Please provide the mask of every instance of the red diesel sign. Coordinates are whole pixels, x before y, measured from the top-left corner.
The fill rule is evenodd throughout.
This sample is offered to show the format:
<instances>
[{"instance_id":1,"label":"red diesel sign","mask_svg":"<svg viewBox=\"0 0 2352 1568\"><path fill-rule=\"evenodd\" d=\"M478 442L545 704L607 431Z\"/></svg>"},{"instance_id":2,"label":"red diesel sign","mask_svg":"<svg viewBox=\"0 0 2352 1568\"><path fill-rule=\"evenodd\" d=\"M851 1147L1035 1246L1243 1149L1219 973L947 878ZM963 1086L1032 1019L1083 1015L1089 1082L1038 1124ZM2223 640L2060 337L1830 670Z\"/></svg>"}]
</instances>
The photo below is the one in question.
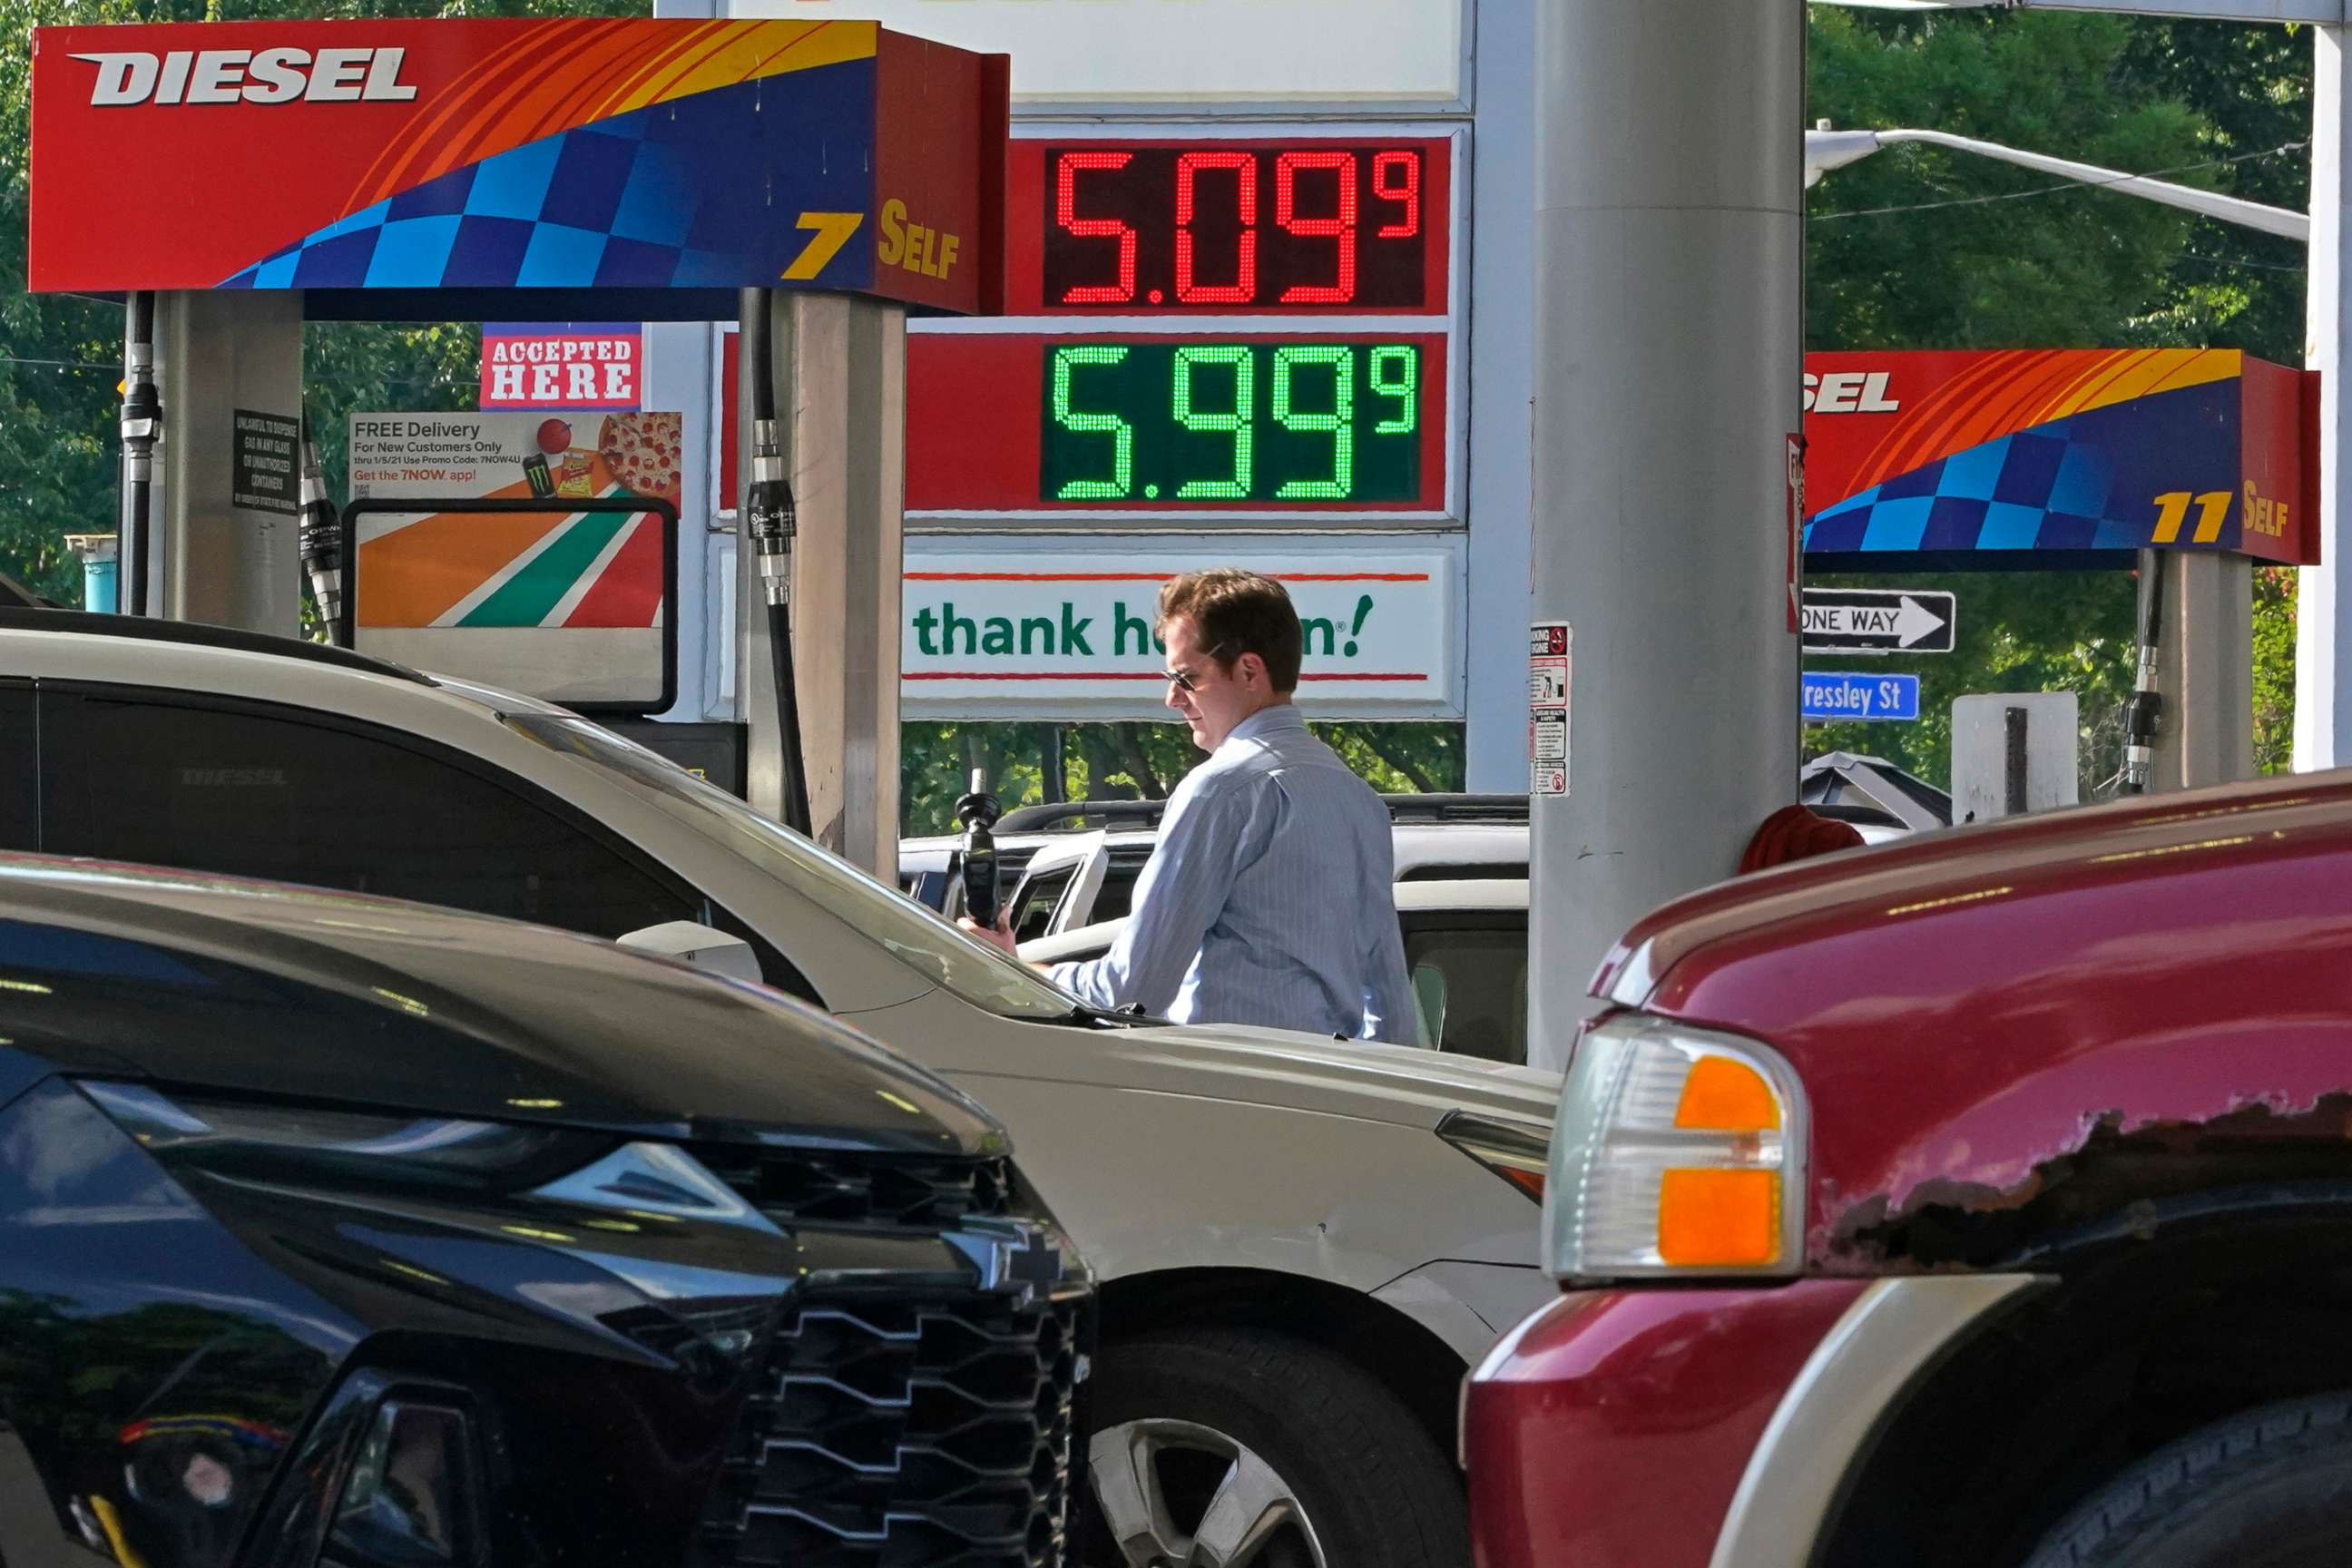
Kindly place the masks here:
<instances>
[{"instance_id":1,"label":"red diesel sign","mask_svg":"<svg viewBox=\"0 0 2352 1568\"><path fill-rule=\"evenodd\" d=\"M995 308L1001 234L1007 63L845 20L562 17L163 24L37 28L33 37L28 282L34 290L576 289L722 290L758 285L856 290L957 311ZM198 178L157 177L158 154Z\"/></svg>"},{"instance_id":2,"label":"red diesel sign","mask_svg":"<svg viewBox=\"0 0 2352 1568\"><path fill-rule=\"evenodd\" d=\"M479 400L482 410L514 409L635 410L641 403L642 337L636 324L492 325L484 326Z\"/></svg>"}]
</instances>

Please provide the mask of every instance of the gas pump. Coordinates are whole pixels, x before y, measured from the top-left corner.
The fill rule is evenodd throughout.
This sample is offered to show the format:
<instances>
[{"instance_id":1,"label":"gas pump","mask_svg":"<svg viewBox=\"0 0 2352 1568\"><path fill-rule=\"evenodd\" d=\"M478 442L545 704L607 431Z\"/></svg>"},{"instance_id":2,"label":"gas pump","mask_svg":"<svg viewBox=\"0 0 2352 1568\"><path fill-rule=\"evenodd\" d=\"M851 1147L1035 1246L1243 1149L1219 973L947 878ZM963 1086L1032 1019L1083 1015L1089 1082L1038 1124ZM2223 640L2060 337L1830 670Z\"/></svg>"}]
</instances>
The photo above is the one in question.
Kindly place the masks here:
<instances>
[{"instance_id":1,"label":"gas pump","mask_svg":"<svg viewBox=\"0 0 2352 1568\"><path fill-rule=\"evenodd\" d=\"M368 18L255 23L226 41L191 23L42 27L34 42L27 287L125 299L121 602L126 610L291 636L304 582L342 646L560 702L625 729L878 873L895 864L905 312L1001 312L1011 63L859 22L643 18ZM616 388L618 360L566 363L591 384L490 393L478 412L365 410L351 439L411 449L330 497L300 388L306 324L347 321L727 322L743 312L761 374L746 479L713 449L681 371ZM192 205L158 244L147 190L157 146L237 187L238 201ZM527 455L502 434L453 424L546 410L594 412L586 438ZM304 179L266 177L299 146ZM194 59L220 79L183 94Z\"/></svg>"}]
</instances>

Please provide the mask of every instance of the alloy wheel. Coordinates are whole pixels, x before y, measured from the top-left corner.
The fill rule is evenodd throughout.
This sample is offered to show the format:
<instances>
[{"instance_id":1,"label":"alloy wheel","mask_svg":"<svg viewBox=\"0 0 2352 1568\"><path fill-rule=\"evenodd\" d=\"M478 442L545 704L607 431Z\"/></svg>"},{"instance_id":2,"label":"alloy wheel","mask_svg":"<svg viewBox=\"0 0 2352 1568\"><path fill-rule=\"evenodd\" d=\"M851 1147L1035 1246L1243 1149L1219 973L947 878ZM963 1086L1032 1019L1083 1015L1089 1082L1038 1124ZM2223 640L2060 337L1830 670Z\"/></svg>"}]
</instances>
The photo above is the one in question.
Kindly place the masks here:
<instances>
[{"instance_id":1,"label":"alloy wheel","mask_svg":"<svg viewBox=\"0 0 2352 1568\"><path fill-rule=\"evenodd\" d=\"M1095 1435L1089 1451L1091 1482L1102 1522L1118 1555L1114 1563L1088 1568L1329 1568L1311 1521L1291 1486L1262 1457L1227 1434L1199 1424L1168 1419L1142 1419L1112 1426Z\"/></svg>"}]
</instances>

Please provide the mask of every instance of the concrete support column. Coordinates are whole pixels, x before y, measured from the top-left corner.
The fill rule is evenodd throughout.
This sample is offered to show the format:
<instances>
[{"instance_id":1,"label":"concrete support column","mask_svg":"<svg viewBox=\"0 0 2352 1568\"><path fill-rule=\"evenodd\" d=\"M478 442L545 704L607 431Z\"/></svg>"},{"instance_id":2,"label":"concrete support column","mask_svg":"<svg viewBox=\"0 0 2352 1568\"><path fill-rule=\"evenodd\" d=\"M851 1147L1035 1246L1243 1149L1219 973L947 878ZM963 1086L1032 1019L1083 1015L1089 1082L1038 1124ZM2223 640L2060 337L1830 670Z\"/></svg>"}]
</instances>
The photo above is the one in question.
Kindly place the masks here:
<instances>
[{"instance_id":1,"label":"concrete support column","mask_svg":"<svg viewBox=\"0 0 2352 1568\"><path fill-rule=\"evenodd\" d=\"M1583 992L1595 965L1625 926L1658 901L1731 875L1742 846L1767 814L1795 798L1799 642L1787 626L1784 442L1800 426L1804 5L1794 0L1549 0L1539 7L1536 40L1538 166L1535 336L1533 616L1570 624L1569 794L1533 799L1531 1061L1557 1067L1588 1004Z\"/></svg>"},{"instance_id":2,"label":"concrete support column","mask_svg":"<svg viewBox=\"0 0 2352 1568\"><path fill-rule=\"evenodd\" d=\"M2352 563L2343 549L2344 492L2352 477L2346 468L2347 416L2352 414L2341 384L2352 320L2343 295L2352 272L2345 264L2345 174L2352 136L2345 105L2346 27L2315 26L2315 89L2308 256L2306 366L2322 372L2320 430L2316 459L2322 475L2320 530L2322 564L2299 571L2294 764L2297 771L2333 767L2352 758L2352 682L2343 673L2352 645L2339 637L2339 606L2352 600L2344 588L2352 579Z\"/></svg>"},{"instance_id":3,"label":"concrete support column","mask_svg":"<svg viewBox=\"0 0 2352 1568\"><path fill-rule=\"evenodd\" d=\"M301 295L294 292L247 291L207 292L173 291L156 296L155 347L164 433L157 453L155 494L148 551L150 614L293 637L299 633L301 584L296 484L287 485L287 511L238 504L234 479L241 437L236 419L240 411L299 424L302 410L303 322Z\"/></svg>"},{"instance_id":4,"label":"concrete support column","mask_svg":"<svg viewBox=\"0 0 2352 1568\"><path fill-rule=\"evenodd\" d=\"M2252 776L2252 560L2243 556L2184 552L2174 554L2164 575L2164 604L2158 683L2166 705L2154 748L2152 788L2158 790L2190 788Z\"/></svg>"},{"instance_id":5,"label":"concrete support column","mask_svg":"<svg viewBox=\"0 0 2352 1568\"><path fill-rule=\"evenodd\" d=\"M776 405L799 520L793 571L793 648L813 827L817 841L887 881L896 881L899 784L898 696L903 511L905 323L902 307L856 296L781 291L773 296L773 336L785 366ZM751 551L739 552L737 668L748 729L748 794L752 805L773 816L781 811L781 751L765 605ZM749 476L751 377L760 370L741 355L742 472Z\"/></svg>"}]
</instances>

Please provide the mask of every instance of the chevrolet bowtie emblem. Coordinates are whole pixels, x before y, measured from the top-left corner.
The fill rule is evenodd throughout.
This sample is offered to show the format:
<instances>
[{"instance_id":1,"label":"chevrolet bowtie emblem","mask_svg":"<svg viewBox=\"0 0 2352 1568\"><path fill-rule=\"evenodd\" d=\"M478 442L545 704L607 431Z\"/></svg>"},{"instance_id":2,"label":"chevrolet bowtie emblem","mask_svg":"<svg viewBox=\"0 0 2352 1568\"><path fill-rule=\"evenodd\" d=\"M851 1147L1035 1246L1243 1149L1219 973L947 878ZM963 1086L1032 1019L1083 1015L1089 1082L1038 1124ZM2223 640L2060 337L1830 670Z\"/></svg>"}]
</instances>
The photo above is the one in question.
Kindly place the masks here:
<instances>
[{"instance_id":1,"label":"chevrolet bowtie emblem","mask_svg":"<svg viewBox=\"0 0 2352 1568\"><path fill-rule=\"evenodd\" d=\"M1047 1230L1024 1225L1004 1229L969 1227L947 1238L982 1271L982 1289L1014 1295L1024 1308L1048 1299L1070 1274L1062 1247Z\"/></svg>"}]
</instances>

